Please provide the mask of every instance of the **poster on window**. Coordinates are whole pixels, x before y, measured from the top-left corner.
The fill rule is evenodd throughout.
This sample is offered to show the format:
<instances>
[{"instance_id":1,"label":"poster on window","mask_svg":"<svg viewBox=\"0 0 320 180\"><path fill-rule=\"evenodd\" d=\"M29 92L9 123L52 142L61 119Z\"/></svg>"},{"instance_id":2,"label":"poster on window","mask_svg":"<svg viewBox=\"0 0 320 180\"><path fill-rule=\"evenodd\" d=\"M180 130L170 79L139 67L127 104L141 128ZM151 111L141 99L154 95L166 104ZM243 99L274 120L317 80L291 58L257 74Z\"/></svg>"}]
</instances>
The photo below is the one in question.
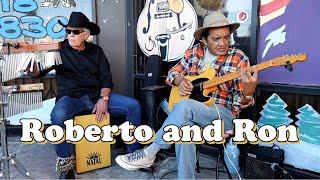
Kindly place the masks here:
<instances>
[{"instance_id":1,"label":"poster on window","mask_svg":"<svg viewBox=\"0 0 320 180\"><path fill-rule=\"evenodd\" d=\"M198 27L197 15L194 9L188 0L169 0L165 1L161 0L146 0L145 6L140 15L138 20L137 27L137 38L140 48L146 56L154 55L158 55L165 61L173 61L178 60L183 57L186 50L192 46L194 41L193 34Z\"/></svg>"},{"instance_id":2,"label":"poster on window","mask_svg":"<svg viewBox=\"0 0 320 180\"><path fill-rule=\"evenodd\" d=\"M63 27L58 24L58 20L61 20L66 25L71 12L76 11L80 11L86 14L86 15L91 21L93 18L94 0L0 0L0 41L2 42L6 41L35 43L44 42L55 42L64 39L66 34Z\"/></svg>"},{"instance_id":3,"label":"poster on window","mask_svg":"<svg viewBox=\"0 0 320 180\"><path fill-rule=\"evenodd\" d=\"M290 56L301 53L306 53L307 57L306 61L292 65L293 71L291 72L283 67L278 67L270 68L260 72L259 76L260 82L273 83L278 83L294 85L311 86L320 86L319 69L320 65L319 50L319 38L317 33L320 31L320 24L318 23L320 15L319 6L320 8L320 1L316 0L306 0L302 1L294 0L261 0L260 13L260 27L257 59L258 63L265 62L279 56L288 55Z\"/></svg>"}]
</instances>

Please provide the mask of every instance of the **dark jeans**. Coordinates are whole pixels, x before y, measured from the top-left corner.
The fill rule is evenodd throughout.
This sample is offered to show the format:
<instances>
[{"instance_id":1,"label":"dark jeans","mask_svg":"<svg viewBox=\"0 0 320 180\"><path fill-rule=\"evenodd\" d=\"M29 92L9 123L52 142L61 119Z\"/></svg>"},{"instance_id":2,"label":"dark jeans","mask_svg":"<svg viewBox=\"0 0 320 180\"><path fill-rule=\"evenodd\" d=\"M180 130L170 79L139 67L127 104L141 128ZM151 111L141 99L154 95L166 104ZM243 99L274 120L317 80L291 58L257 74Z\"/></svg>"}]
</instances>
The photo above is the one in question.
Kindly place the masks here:
<instances>
[{"instance_id":1,"label":"dark jeans","mask_svg":"<svg viewBox=\"0 0 320 180\"><path fill-rule=\"evenodd\" d=\"M95 106L94 102L90 101L87 94L79 99L77 98L71 98L67 96L62 97L55 105L51 113L51 121L52 125L58 125L61 127L65 128L64 121L72 119L77 115L87 111L91 112ZM127 121L131 122L133 125L138 126L141 124L141 109L140 105L138 101L132 98L124 96L114 93L112 93L109 100L109 105L108 110L110 114L117 115L124 115ZM65 141L61 143L53 145L58 156L62 158L70 157L72 153L72 144L68 143ZM127 145L127 152L133 152L138 149L140 149L140 144L136 141L135 143Z\"/></svg>"}]
</instances>

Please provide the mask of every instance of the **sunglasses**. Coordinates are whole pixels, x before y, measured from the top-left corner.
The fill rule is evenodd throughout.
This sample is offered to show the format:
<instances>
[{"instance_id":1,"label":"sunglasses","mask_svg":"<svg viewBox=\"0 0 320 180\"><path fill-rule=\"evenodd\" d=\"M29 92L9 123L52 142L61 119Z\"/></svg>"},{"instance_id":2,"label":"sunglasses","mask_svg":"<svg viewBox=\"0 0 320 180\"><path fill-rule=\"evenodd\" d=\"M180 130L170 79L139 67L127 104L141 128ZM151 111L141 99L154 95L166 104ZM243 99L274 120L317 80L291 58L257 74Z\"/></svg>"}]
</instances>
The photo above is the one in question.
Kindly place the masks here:
<instances>
[{"instance_id":1,"label":"sunglasses","mask_svg":"<svg viewBox=\"0 0 320 180\"><path fill-rule=\"evenodd\" d=\"M79 35L81 33L86 31L82 30L75 30L65 29L65 30L67 34L71 34L71 32L75 35Z\"/></svg>"}]
</instances>

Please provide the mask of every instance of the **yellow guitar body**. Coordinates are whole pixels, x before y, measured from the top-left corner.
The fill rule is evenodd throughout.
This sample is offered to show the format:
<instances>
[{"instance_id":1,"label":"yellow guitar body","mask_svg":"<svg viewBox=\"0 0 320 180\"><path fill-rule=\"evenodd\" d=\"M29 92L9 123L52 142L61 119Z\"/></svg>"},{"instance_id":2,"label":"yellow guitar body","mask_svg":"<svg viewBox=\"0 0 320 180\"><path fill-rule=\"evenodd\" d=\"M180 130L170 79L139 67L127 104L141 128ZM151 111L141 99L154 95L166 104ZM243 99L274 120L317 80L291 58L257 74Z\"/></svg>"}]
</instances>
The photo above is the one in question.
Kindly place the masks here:
<instances>
[{"instance_id":1,"label":"yellow guitar body","mask_svg":"<svg viewBox=\"0 0 320 180\"><path fill-rule=\"evenodd\" d=\"M175 86L173 86L171 90L168 104L168 108L169 112L172 110L174 106L182 100L184 99L188 99L189 97L189 95L181 96L179 92L179 87ZM198 79L202 78L209 79L207 80L213 79L216 75L216 70L214 69L208 69L201 74L197 76L185 76L185 80L186 79L192 82ZM208 101L204 102L203 103L209 106L213 104L214 103L214 99L208 96L210 92L212 92L216 91L216 87L214 87L212 88L203 90L203 96L211 98Z\"/></svg>"}]
</instances>

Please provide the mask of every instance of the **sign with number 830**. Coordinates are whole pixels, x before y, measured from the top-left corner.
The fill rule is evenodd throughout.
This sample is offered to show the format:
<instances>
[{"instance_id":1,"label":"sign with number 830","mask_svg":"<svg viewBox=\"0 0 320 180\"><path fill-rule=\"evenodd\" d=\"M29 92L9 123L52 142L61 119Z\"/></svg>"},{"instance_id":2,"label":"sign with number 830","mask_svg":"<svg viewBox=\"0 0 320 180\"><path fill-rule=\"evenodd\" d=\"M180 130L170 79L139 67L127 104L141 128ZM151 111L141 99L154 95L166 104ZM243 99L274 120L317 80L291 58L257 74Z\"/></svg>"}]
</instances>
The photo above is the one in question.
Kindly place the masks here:
<instances>
[{"instance_id":1,"label":"sign with number 830","mask_svg":"<svg viewBox=\"0 0 320 180\"><path fill-rule=\"evenodd\" d=\"M24 16L19 18L14 16L9 15L7 16L2 16L0 19L0 35L5 38L12 39L18 38L22 34L34 38L43 38L47 36L47 35L54 39L60 38L65 35L65 30L64 32L62 27L61 30L57 32L54 31L54 25L58 24L58 20L62 21L65 25L68 22L66 18L61 16L57 16L53 18L47 23L46 27L44 26L44 22L42 18L38 16ZM38 9L38 3L33 0L13 0L12 6L15 11L22 13L26 13L34 11ZM2 7L2 12L9 13L10 11L10 0L0 0ZM28 29L22 28L19 26L22 24L28 24Z\"/></svg>"}]
</instances>

